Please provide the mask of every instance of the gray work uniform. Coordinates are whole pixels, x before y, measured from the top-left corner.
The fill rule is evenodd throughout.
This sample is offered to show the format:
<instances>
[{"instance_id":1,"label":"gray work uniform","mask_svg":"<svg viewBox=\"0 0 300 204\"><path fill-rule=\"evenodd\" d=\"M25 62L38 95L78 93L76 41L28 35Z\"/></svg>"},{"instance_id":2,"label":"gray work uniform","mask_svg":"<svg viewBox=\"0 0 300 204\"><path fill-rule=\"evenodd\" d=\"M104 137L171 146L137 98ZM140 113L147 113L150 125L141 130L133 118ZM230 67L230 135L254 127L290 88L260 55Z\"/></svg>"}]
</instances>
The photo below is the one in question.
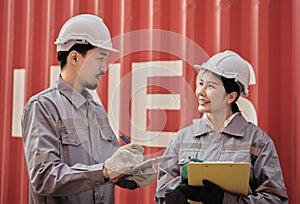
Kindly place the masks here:
<instances>
[{"instance_id":1,"label":"gray work uniform","mask_svg":"<svg viewBox=\"0 0 300 204\"><path fill-rule=\"evenodd\" d=\"M104 184L105 180L102 171L105 160L110 157L119 145L119 144L109 124L106 112L103 107L94 101L89 93L85 89L82 95L68 84L60 77L56 84L31 98L26 105L22 117L22 133L25 153L29 175L30 190L29 203L47 204L58 203L114 203L114 188L113 184Z\"/></svg>"},{"instance_id":2,"label":"gray work uniform","mask_svg":"<svg viewBox=\"0 0 300 204\"><path fill-rule=\"evenodd\" d=\"M222 131L218 133L214 132L212 127L208 123L204 116L196 123L179 131L175 138L171 141L164 154L165 155L175 155L176 159L171 160L159 166L157 190L155 198L158 203L165 203L166 194L176 190L181 181L181 172L183 165L189 162L189 158L197 158L206 161L224 161L247 162L251 164L248 196L241 196L235 195L225 192L223 203L233 204L236 203L251 203L255 204L276 203L288 203L288 198L278 157L274 144L270 137L262 130L251 123L247 122L241 113L237 113L229 123Z\"/></svg>"}]
</instances>

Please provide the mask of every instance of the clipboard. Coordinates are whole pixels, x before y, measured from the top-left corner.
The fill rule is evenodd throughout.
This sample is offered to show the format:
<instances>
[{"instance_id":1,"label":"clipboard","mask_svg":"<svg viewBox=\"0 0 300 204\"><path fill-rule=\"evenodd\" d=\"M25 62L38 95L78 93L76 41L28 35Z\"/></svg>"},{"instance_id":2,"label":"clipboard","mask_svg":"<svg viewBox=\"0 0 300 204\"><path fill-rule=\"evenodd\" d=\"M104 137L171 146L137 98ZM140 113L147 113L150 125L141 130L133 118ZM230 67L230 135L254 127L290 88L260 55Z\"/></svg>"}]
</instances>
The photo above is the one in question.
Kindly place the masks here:
<instances>
[{"instance_id":1,"label":"clipboard","mask_svg":"<svg viewBox=\"0 0 300 204\"><path fill-rule=\"evenodd\" d=\"M187 167L188 171L188 184L192 186L203 186L202 179L206 179L214 183L222 188L223 190L239 195L248 196L248 191L250 172L250 163L244 162L201 162L203 163L197 162L190 162Z\"/></svg>"},{"instance_id":2,"label":"clipboard","mask_svg":"<svg viewBox=\"0 0 300 204\"><path fill-rule=\"evenodd\" d=\"M143 162L139 165L130 170L111 180L108 182L114 183L121 179L125 179L128 176L138 172L139 171L143 170L147 168L155 166L161 163L169 160L173 158L175 158L175 156L174 156L168 155L170 156L160 156L153 158L147 160Z\"/></svg>"}]
</instances>

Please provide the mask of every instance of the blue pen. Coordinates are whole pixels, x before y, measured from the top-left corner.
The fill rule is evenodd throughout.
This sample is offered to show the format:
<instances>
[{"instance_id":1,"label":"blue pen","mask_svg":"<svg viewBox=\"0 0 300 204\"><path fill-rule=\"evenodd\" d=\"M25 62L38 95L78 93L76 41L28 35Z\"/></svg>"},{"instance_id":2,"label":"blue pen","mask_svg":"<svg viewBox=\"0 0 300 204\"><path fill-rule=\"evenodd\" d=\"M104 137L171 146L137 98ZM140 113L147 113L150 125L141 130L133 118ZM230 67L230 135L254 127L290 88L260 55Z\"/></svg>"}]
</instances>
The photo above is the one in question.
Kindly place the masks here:
<instances>
[{"instance_id":1,"label":"blue pen","mask_svg":"<svg viewBox=\"0 0 300 204\"><path fill-rule=\"evenodd\" d=\"M131 143L130 142L124 135L120 135L120 138L127 144Z\"/></svg>"}]
</instances>

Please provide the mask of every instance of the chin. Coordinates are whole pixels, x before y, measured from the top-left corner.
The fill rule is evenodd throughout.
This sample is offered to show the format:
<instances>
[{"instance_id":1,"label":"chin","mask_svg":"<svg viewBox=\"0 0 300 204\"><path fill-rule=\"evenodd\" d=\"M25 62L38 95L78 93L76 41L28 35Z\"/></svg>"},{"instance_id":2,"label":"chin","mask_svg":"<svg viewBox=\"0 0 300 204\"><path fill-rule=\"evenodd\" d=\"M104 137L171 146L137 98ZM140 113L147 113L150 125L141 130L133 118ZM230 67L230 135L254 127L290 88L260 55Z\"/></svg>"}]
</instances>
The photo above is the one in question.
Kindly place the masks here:
<instances>
[{"instance_id":1,"label":"chin","mask_svg":"<svg viewBox=\"0 0 300 204\"><path fill-rule=\"evenodd\" d=\"M86 88L90 90L95 90L98 86L98 84L90 85L92 84L86 86Z\"/></svg>"},{"instance_id":2,"label":"chin","mask_svg":"<svg viewBox=\"0 0 300 204\"><path fill-rule=\"evenodd\" d=\"M204 107L199 105L198 107L198 111L202 113L205 113L209 111L208 109Z\"/></svg>"}]
</instances>

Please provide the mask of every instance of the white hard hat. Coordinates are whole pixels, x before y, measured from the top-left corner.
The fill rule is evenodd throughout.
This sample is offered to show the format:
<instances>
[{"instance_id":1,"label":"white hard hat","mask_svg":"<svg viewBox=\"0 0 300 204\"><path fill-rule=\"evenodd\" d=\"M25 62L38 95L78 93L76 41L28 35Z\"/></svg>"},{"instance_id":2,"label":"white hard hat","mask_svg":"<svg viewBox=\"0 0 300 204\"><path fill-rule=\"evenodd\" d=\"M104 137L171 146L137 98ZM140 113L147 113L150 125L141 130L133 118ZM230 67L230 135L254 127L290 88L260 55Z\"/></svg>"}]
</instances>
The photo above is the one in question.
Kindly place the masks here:
<instances>
[{"instance_id":1,"label":"white hard hat","mask_svg":"<svg viewBox=\"0 0 300 204\"><path fill-rule=\"evenodd\" d=\"M249 85L253 85L256 84L256 79L254 69L252 65L247 61L245 60L248 66L250 73L250 80Z\"/></svg>"},{"instance_id":2,"label":"white hard hat","mask_svg":"<svg viewBox=\"0 0 300 204\"><path fill-rule=\"evenodd\" d=\"M232 51L226 51L213 55L207 62L202 64L203 65L195 65L193 66L199 69L205 69L223 77L228 78L232 78L236 80L234 81L241 83L243 86L242 94L245 96L249 95L248 94L248 87L250 80L250 71L247 62L241 57L236 53Z\"/></svg>"},{"instance_id":3,"label":"white hard hat","mask_svg":"<svg viewBox=\"0 0 300 204\"><path fill-rule=\"evenodd\" d=\"M100 48L111 51L117 52L119 51L112 47L112 44L109 30L100 17L94 15L88 14L82 14L71 18L63 25L55 42L57 46L57 51L67 51L75 44L85 44L89 43L94 46Z\"/></svg>"}]
</instances>

